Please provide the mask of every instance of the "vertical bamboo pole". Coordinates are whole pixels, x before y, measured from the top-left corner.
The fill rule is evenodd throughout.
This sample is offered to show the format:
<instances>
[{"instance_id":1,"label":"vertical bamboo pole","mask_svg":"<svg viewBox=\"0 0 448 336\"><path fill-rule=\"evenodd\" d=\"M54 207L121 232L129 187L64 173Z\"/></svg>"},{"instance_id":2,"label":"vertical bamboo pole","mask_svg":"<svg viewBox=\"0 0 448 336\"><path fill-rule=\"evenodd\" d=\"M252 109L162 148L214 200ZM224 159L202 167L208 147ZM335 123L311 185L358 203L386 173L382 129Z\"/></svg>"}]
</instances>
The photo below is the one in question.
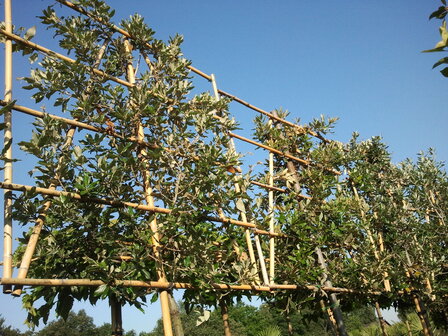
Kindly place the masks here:
<instances>
[{"instance_id":1,"label":"vertical bamboo pole","mask_svg":"<svg viewBox=\"0 0 448 336\"><path fill-rule=\"evenodd\" d=\"M23 256L17 277L18 279L22 279L26 278L32 259L40 234L45 222L47 213L52 204L52 199L48 198L39 210L39 215L34 226ZM63 163L63 157L59 157L58 163L53 181L47 189L56 190L58 184L57 182L60 178L59 171ZM66 133L66 139L61 149L65 149L71 146L76 129L76 126L71 126ZM97 57L95 61L94 68L98 68L106 50L109 41L106 41L99 50ZM22 293L23 286L19 285L14 288L12 295L16 296L20 296ZM84 94L86 96L91 95L91 85L88 84Z\"/></svg>"},{"instance_id":2,"label":"vertical bamboo pole","mask_svg":"<svg viewBox=\"0 0 448 336\"><path fill-rule=\"evenodd\" d=\"M388 336L386 328L386 323L382 315L380 307L378 302L376 300L375 304L375 308L378 318L380 326L382 333L383 336Z\"/></svg>"},{"instance_id":3,"label":"vertical bamboo pole","mask_svg":"<svg viewBox=\"0 0 448 336\"><path fill-rule=\"evenodd\" d=\"M408 335L409 336L413 336L413 334L408 320L406 318L405 323Z\"/></svg>"},{"instance_id":4,"label":"vertical bamboo pole","mask_svg":"<svg viewBox=\"0 0 448 336\"><path fill-rule=\"evenodd\" d=\"M179 307L174 299L172 292L169 292L169 301L170 313L172 320L174 336L184 336L184 332L180 315Z\"/></svg>"},{"instance_id":5,"label":"vertical bamboo pole","mask_svg":"<svg viewBox=\"0 0 448 336\"><path fill-rule=\"evenodd\" d=\"M3 260L3 278L12 278L12 194L12 190L4 190L4 226L3 237L4 241ZM4 100L9 103L12 99L12 42L10 39L6 39L5 44L5 62L4 64L5 72L4 76L5 84ZM12 111L6 111L4 115L4 121L6 125L4 132L4 146L9 145L9 149L6 151L5 156L8 159L12 159ZM5 26L5 30L10 33L12 33L12 19L11 0L4 0ZM12 183L12 162L8 160L4 164L4 183ZM10 293L12 289L12 285L3 285L3 293Z\"/></svg>"},{"instance_id":6,"label":"vertical bamboo pole","mask_svg":"<svg viewBox=\"0 0 448 336\"><path fill-rule=\"evenodd\" d=\"M123 336L122 317L122 305L117 299L115 295L111 295L109 298L109 304L111 308L111 335L116 336Z\"/></svg>"},{"instance_id":7,"label":"vertical bamboo pole","mask_svg":"<svg viewBox=\"0 0 448 336\"><path fill-rule=\"evenodd\" d=\"M260 262L260 267L262 271L263 280L266 285L270 283L269 282L261 246L258 236L256 234L254 238ZM257 264L255 254L252 243L251 234L249 229L245 229L245 235L246 241L248 248L249 256L254 269L258 276ZM211 81L215 97L218 101L220 97L217 87L216 80L214 74L211 74ZM232 138L230 138L229 143L228 150L233 153L236 151L236 147ZM241 192L240 186L237 182L238 176L235 176L235 181L234 188L237 193ZM241 221L247 222L247 218L246 211L240 211Z\"/></svg>"},{"instance_id":8,"label":"vertical bamboo pole","mask_svg":"<svg viewBox=\"0 0 448 336\"><path fill-rule=\"evenodd\" d=\"M224 335L227 336L232 336L230 328L229 317L228 311L228 307L225 301L223 300L220 301L220 306L221 314L223 322L224 330Z\"/></svg>"},{"instance_id":9,"label":"vertical bamboo pole","mask_svg":"<svg viewBox=\"0 0 448 336\"><path fill-rule=\"evenodd\" d=\"M269 275L270 283L274 285L275 269L275 240L273 236L271 236L269 241L270 255ZM269 203L269 215L270 223L269 227L270 229L270 233L274 233L275 226L274 219L274 194L271 188L268 193ZM271 152L269 152L269 184L272 188L274 185L273 179L274 171L274 154Z\"/></svg>"},{"instance_id":10,"label":"vertical bamboo pole","mask_svg":"<svg viewBox=\"0 0 448 336\"><path fill-rule=\"evenodd\" d=\"M156 216L154 218L150 223L150 227L153 234L151 238L152 242L153 252L157 262L157 267L158 281L167 282L163 269L160 253L160 238ZM167 290L160 290L160 298L162 314L162 318L164 333L165 336L173 336L172 325L169 306L169 294ZM145 200L148 205L154 207L154 200L152 196L152 189L149 183L149 178L148 173L146 170L142 172L144 184L144 190ZM130 56L127 68L127 80L134 85L135 82L135 72L132 63L132 59ZM144 141L145 138L143 126L138 122L137 129L137 141ZM124 42L126 52L131 56L132 49L131 45L126 38ZM139 155L144 161L147 154L146 149L141 148L139 151Z\"/></svg>"}]
</instances>

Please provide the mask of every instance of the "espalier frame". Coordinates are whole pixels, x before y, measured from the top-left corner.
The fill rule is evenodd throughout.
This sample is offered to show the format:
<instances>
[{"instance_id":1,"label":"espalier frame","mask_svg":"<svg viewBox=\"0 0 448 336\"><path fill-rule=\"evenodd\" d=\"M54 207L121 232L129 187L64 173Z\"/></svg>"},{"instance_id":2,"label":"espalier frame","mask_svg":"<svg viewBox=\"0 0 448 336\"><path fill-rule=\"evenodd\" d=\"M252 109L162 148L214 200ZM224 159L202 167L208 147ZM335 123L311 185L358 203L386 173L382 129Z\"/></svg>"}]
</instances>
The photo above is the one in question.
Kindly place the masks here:
<instances>
[{"instance_id":1,"label":"espalier frame","mask_svg":"<svg viewBox=\"0 0 448 336\"><path fill-rule=\"evenodd\" d=\"M158 224L155 215L151 222L153 255L157 261L157 278L152 281L130 280L115 280L113 286L138 287L159 290L165 335L173 335L169 308L169 291L173 289L212 289L224 291L234 291L265 292L281 290L302 290L327 292L333 307L337 306L336 293L359 294L376 297L386 294L392 290L386 273L384 277L384 291L378 290L373 291L334 287L329 278L321 285L275 283L275 253L276 239L287 239L288 235L276 231L274 214L275 210L274 192L286 194L288 190L274 185L274 162L275 156L284 158L288 163L289 173L296 177L295 165L304 166L325 171L327 174L340 175L338 171L290 154L287 150L283 151L228 131L225 135L231 138L227 150L236 153L235 139L248 143L269 152L268 163L269 171L267 184L253 180L249 182L268 193L268 216L269 230L262 229L254 222L248 220L245 207L239 208L238 219L229 218L221 214L217 216L205 216L204 220L242 227L248 254L259 279L258 283L238 284L214 283L208 288L201 288L189 283L173 282L168 279L160 266ZM5 152L4 179L0 186L4 191L4 243L2 284L4 292L19 296L24 286L85 286L96 287L107 284L103 280L80 279L36 279L27 277L28 269L32 266L33 256L42 229L45 224L45 213L52 205L51 197L65 197L81 202L105 205L111 207L128 207L144 212L163 215L170 214L171 209L155 206L153 193L150 185L146 183L143 189L145 204L105 198L94 197L57 190L58 185L53 183L46 188L12 183L12 165L13 157L10 145ZM1 105L11 107L5 114L4 144L10 144L12 137L12 111L26 114L39 118L51 118L70 126L66 135L66 144L72 143L76 129L105 134L134 143L139 144L139 157L145 157L146 151L159 148L144 141L143 126L139 126L135 136L125 139L112 128L102 128L79 121L40 111L16 104L12 104L12 46L13 42L68 63L73 63L77 61L12 33L11 0L5 0L5 29L0 29L0 33L5 39L5 95ZM48 197L35 224L25 250L17 276L13 277L13 250L12 191L24 192L31 191ZM325 143L332 143L321 134L306 127L295 124L284 119L275 112L268 112L218 88L214 74L209 75L188 64L189 70L210 82L216 100L225 97L270 119L270 127L288 128L300 134L307 134ZM130 61L127 65L127 75L125 79L116 77L94 67L88 70L95 75L129 88L135 86L135 69ZM121 305L111 300L113 330L119 335L121 328ZM124 37L124 48L131 54L131 46L129 42L134 36L116 25L106 25ZM61 4L93 20L99 21L96 17L84 9L68 1L56 0ZM340 335L346 335L338 308L329 315ZM315 251L321 270L326 274L326 261L319 247ZM224 322L225 334L230 335L226 305L221 301L221 306ZM292 187L301 199L311 199L308 195L300 194L301 187L297 181ZM237 182L242 171L241 167L232 166L231 170ZM264 251L260 239L264 236L268 237L269 251ZM99 65L106 45L99 50L96 65ZM235 192L242 193L239 184L235 183ZM148 55L142 54L143 58L149 67ZM420 311L418 298L414 296L415 303ZM384 252L384 245L380 243L380 252ZM367 237L372 240L371 233L367 231ZM269 264L265 260L265 255L269 255ZM376 302L377 311L380 316L379 306ZM148 43L148 53L152 49ZM374 258L379 258L377 251ZM352 191L357 195L356 188ZM325 309L325 303L320 303Z\"/></svg>"}]
</instances>

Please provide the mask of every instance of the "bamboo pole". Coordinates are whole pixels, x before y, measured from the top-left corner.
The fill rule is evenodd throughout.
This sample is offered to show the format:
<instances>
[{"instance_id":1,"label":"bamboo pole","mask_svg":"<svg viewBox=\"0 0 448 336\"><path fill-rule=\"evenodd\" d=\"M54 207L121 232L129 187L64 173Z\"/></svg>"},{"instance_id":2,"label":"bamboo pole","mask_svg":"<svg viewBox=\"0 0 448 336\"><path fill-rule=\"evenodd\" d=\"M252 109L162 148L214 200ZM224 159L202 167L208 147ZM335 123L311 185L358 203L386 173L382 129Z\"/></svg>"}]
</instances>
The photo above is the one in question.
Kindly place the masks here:
<instances>
[{"instance_id":1,"label":"bamboo pole","mask_svg":"<svg viewBox=\"0 0 448 336\"><path fill-rule=\"evenodd\" d=\"M109 298L109 304L111 308L111 335L116 336L123 336L122 315L122 305L117 299L115 295L111 295Z\"/></svg>"},{"instance_id":2,"label":"bamboo pole","mask_svg":"<svg viewBox=\"0 0 448 336\"><path fill-rule=\"evenodd\" d=\"M24 39L19 36L2 29L0 29L0 33L8 38L26 46L44 53L49 56L54 57L72 64L76 63L87 68L97 75L105 78L127 87L131 87L134 85L119 78L112 76L108 74L103 71L97 69L93 69L90 67L81 63L79 63L75 60L66 56L51 50L47 48L32 42Z\"/></svg>"},{"instance_id":3,"label":"bamboo pole","mask_svg":"<svg viewBox=\"0 0 448 336\"><path fill-rule=\"evenodd\" d=\"M224 330L224 335L226 336L230 336L232 335L231 332L229 320L228 307L226 302L223 301L225 300L221 300L219 305L220 305L221 314L223 322Z\"/></svg>"},{"instance_id":4,"label":"bamboo pole","mask_svg":"<svg viewBox=\"0 0 448 336\"><path fill-rule=\"evenodd\" d=\"M157 273L159 281L163 282L167 282L160 253L160 235L158 229L157 219L155 215L149 224L152 232L151 242L152 242L153 251L156 262ZM166 336L173 336L172 325L169 304L169 294L167 290L160 290L160 299L162 314L162 318L164 334ZM154 200L152 194L152 188L149 183L150 179L149 172L145 169L142 173L144 186L144 192L145 200L148 206L154 207ZM125 49L129 56L129 59L127 67L127 80L133 85L135 85L135 71L132 64L132 46L126 38L124 42ZM137 126L137 139L144 141L145 133L142 125L140 121ZM139 151L138 156L143 158L145 166L147 163L146 159L147 155L146 149L142 148Z\"/></svg>"},{"instance_id":5,"label":"bamboo pole","mask_svg":"<svg viewBox=\"0 0 448 336\"><path fill-rule=\"evenodd\" d=\"M295 291L299 290L310 291L322 291L330 293L349 294L363 294L373 296L387 295L387 292L377 291L363 291L352 289L336 287L330 287L318 285L279 284L264 286L248 284L225 284L213 283L203 287L198 287L189 283L173 282L148 281L134 280L116 280L112 283L100 280L82 279L33 279L27 278L23 279L11 278L1 278L0 284L5 285L42 286L67 287L76 286L98 287L105 284L118 286L129 287L151 288L156 289L190 289L201 290L205 288L227 291L231 290L240 291L268 292L274 290L290 290ZM403 292L396 292L400 295L406 294Z\"/></svg>"},{"instance_id":6,"label":"bamboo pole","mask_svg":"<svg viewBox=\"0 0 448 336\"><path fill-rule=\"evenodd\" d=\"M3 277L7 278L11 278L13 273L12 262L12 238L13 234L12 221L12 191L8 190L4 190L4 218L3 241L3 260L4 264L3 271ZM4 122L6 126L4 132L4 146L10 146L5 153L5 157L10 160L4 161L4 183L12 183L12 179L13 175L12 168L12 115L11 111L6 111L4 115ZM4 100L8 102L12 101L12 43L11 39L5 39L5 57L4 68L5 72L4 76L5 84ZM12 17L11 0L5 0L4 4L5 24L5 29L8 33L12 33ZM3 286L3 293L10 293L12 289L11 286Z\"/></svg>"},{"instance_id":7,"label":"bamboo pole","mask_svg":"<svg viewBox=\"0 0 448 336\"><path fill-rule=\"evenodd\" d=\"M251 234L249 229L245 229L245 237L250 259L255 273L257 276L257 280L259 280L257 263L254 250L253 248ZM247 222L247 218L246 209L243 201L240 197L236 202L243 202L243 207L240 211L240 216L242 221ZM211 80L212 86L216 100L220 99L215 78L212 73ZM234 142L230 137L228 145L228 151L232 153L236 153L236 148ZM234 178L235 181L234 186L235 192L239 194L241 191L240 186L238 183L239 176L235 175ZM257 245L257 251L260 258L260 252ZM265 274L263 273L264 280L266 280ZM264 281L265 286L266 285L266 281ZM263 255L261 252L261 258Z\"/></svg>"},{"instance_id":8,"label":"bamboo pole","mask_svg":"<svg viewBox=\"0 0 448 336\"><path fill-rule=\"evenodd\" d=\"M270 236L269 243L270 253L270 257L269 274L270 284L274 284L275 272L275 240L273 236ZM274 233L275 229L274 208L274 197L273 190L269 190L268 194L269 202L269 221L270 233ZM274 185L274 157L273 153L269 153L269 184L272 188Z\"/></svg>"},{"instance_id":9,"label":"bamboo pole","mask_svg":"<svg viewBox=\"0 0 448 336\"><path fill-rule=\"evenodd\" d=\"M386 328L387 325L383 317L378 301L376 301L375 304L375 308L377 315L379 323L382 333L383 336L388 336L388 334Z\"/></svg>"},{"instance_id":10,"label":"bamboo pole","mask_svg":"<svg viewBox=\"0 0 448 336\"><path fill-rule=\"evenodd\" d=\"M170 209L142 204L124 201L100 198L92 197L86 197L73 192L67 192L32 186L0 182L0 188L18 191L26 191L56 197L64 196L70 198L81 201L81 202L92 203L107 205L114 207L130 207L139 210L163 214L169 214L172 212ZM236 220L224 217L223 218L212 216L204 216L203 218L206 220L245 227L252 228L255 233L262 235L271 235L269 232L257 229L257 226L253 223ZM289 238L286 235L278 233L274 233L274 237Z\"/></svg>"},{"instance_id":11,"label":"bamboo pole","mask_svg":"<svg viewBox=\"0 0 448 336\"><path fill-rule=\"evenodd\" d=\"M322 135L310 129L293 123L283 119L273 114L254 106L243 100L233 95L222 90L218 90L218 93L231 99L238 103L264 115L272 119L294 128L301 133L307 133L327 143L331 142L322 136ZM87 16L95 21L103 24L117 32L128 38L133 39L133 36L128 32L114 25L109 22L105 22L91 13L80 7L66 0L55 0L58 2L82 14ZM206 74L200 70L188 64L187 68L191 71L208 80L208 81L212 81L212 77ZM152 46L147 42L146 46L150 52L154 52Z\"/></svg>"},{"instance_id":12,"label":"bamboo pole","mask_svg":"<svg viewBox=\"0 0 448 336\"><path fill-rule=\"evenodd\" d=\"M35 250L41 231L45 223L48 211L52 204L52 200L48 198L39 210L39 215L34 226L23 255L17 278L26 278ZM58 161L54 177L48 188L50 190L56 190L60 179L59 172L62 167L64 159L62 155ZM64 150L70 147L73 141L73 137L76 131L76 126L71 125L66 134L66 138L62 148ZM106 41L100 49L95 62L94 67L98 67L105 52L108 43ZM15 296L20 296L22 293L22 286L17 286L12 293ZM89 82L84 94L86 96L90 95L91 85Z\"/></svg>"}]
</instances>

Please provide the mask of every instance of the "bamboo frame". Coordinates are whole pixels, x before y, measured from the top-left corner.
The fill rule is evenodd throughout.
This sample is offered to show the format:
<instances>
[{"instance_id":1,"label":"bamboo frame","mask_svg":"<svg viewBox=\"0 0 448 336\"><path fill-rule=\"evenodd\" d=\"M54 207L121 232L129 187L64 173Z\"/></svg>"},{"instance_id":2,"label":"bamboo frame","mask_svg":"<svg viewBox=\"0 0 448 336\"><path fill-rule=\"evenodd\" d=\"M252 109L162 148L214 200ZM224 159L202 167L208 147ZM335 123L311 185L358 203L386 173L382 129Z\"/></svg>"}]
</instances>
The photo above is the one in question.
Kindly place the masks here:
<instances>
[{"instance_id":1,"label":"bamboo frame","mask_svg":"<svg viewBox=\"0 0 448 336\"><path fill-rule=\"evenodd\" d=\"M13 234L12 219L12 192L8 190L4 190L4 209L3 258L4 262L3 273L3 277L8 278L12 277L13 272L12 261L12 238ZM4 145L9 144L9 147L5 154L5 157L10 160L4 162L4 183L12 183L13 173L12 160L12 115L11 111L6 111L4 115L4 121L6 126L4 132ZM5 85L4 100L8 102L12 101L12 43L11 39L6 39L5 44L5 61L4 66L5 70L4 77ZM12 17L11 0L5 0L4 4L5 22L5 31L12 34ZM11 286L3 286L3 293L11 293Z\"/></svg>"},{"instance_id":2,"label":"bamboo frame","mask_svg":"<svg viewBox=\"0 0 448 336\"><path fill-rule=\"evenodd\" d=\"M98 280L76 279L40 279L12 278L12 265L5 256L3 276L0 280L0 284L10 289L12 285L25 286L97 286L105 284L162 289L162 293L173 288L180 289L201 289L187 283L172 283L159 276L159 281L148 282L130 280L116 281L112 284ZM6 179L6 168L4 182L0 182L0 187L5 189L5 193L11 195L13 190L26 191L34 191L50 197L64 195L83 202L90 202L112 206L127 206L155 213L169 214L172 210L156 207L147 199L152 199L153 194L150 188L145 188L146 204L141 204L105 199L84 197L76 193L64 192L58 192L49 188L42 188L20 185L12 183L12 173L10 179ZM361 291L329 286L297 285L277 285L272 282L275 273L271 273L269 282L265 280L265 286L254 285L220 284L211 284L210 287L217 290L271 291L276 290L320 290L332 293L378 295L387 294L388 290L386 285L386 293L382 291ZM6 30L0 29L0 34L6 36L6 45L12 46L11 39L53 57L72 63L76 61L42 46L25 40L8 30L11 20L8 20L6 13L11 0L5 0L5 14ZM325 142L331 142L319 134L306 128L287 121L273 114L258 108L224 91L216 89L218 93L231 99L274 120L294 128L301 133L307 133ZM286 235L275 233L271 224L269 231L259 230L255 224L249 222L245 219L241 221L205 215L204 219L217 222L228 223L245 227L250 236L249 227L255 234L257 249L261 249L258 235L261 234L270 236L270 241L274 242L274 237L286 237ZM50 116L65 122L74 128L76 127L120 137L120 135L78 121L51 115L14 104L13 109L39 117ZM274 153L285 157L305 165L315 165L311 162L291 156L286 156L283 152L229 132L231 137L248 142L262 148L269 150L270 164ZM12 74L7 78L12 68L7 66L8 52L8 46L5 58L5 98L0 104L5 105L12 100L6 84L12 80ZM95 74L130 88L134 85L133 80L126 81L109 75L102 71L87 67ZM284 189L273 187L271 168L269 185L253 181L251 183L269 190L270 205L272 191L283 192L288 192ZM210 76L191 66L187 66L190 70L210 81L216 86L213 74ZM150 148L151 144L145 144L141 135L142 131L140 126L137 138L124 139L146 145ZM4 241L12 240L12 230L7 239L8 231L6 218L7 212L5 211ZM57 1L78 11L79 7L64 0ZM132 39L130 34L120 28L113 26L114 30ZM5 115L5 122L10 125L11 112L7 111ZM341 173L324 167L318 167L338 175ZM270 246L270 263L274 260ZM381 251L382 236L378 236ZM7 268L11 269L11 276L7 276ZM304 194L298 196L311 199ZM81 13L89 15L86 11L82 10ZM8 245L5 243L4 255ZM274 266L270 267L270 272L274 270ZM418 301L416 294L413 299ZM155 221L151 224L157 225ZM12 246L10 256L12 255Z\"/></svg>"},{"instance_id":3,"label":"bamboo frame","mask_svg":"<svg viewBox=\"0 0 448 336\"><path fill-rule=\"evenodd\" d=\"M156 262L156 269L159 282L167 282L163 266L162 258L160 252L161 245L160 244L160 235L158 229L157 217L155 216L149 223L152 233L151 240L153 252ZM169 294L167 290L162 290L160 293L160 299L162 315L163 328L165 336L173 336L172 326L169 303ZM154 199L152 195L152 188L149 183L150 179L149 172L145 169L142 173L144 188L144 193L146 204L154 208ZM132 49L131 45L127 39L124 39L124 45L125 49L129 56L127 68L127 78L130 83L135 84L135 71L132 62ZM143 127L140 121L138 122L137 129L137 139L143 141L145 136ZM138 156L143 158L143 163L148 164L146 159L147 155L146 149L142 148L138 150Z\"/></svg>"}]
</instances>

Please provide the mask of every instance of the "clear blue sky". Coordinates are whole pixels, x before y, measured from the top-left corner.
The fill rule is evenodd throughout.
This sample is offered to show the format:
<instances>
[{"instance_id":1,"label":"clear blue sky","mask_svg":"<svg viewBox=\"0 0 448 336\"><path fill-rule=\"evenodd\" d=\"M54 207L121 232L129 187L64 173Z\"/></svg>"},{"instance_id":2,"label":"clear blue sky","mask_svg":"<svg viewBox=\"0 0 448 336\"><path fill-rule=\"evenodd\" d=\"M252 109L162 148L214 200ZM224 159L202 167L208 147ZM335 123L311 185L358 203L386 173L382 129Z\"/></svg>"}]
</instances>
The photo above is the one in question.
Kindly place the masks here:
<instances>
[{"instance_id":1,"label":"clear blue sky","mask_svg":"<svg viewBox=\"0 0 448 336\"><path fill-rule=\"evenodd\" d=\"M358 131L363 139L380 134L392 150L394 162L398 162L408 157L414 158L419 151L434 147L439 160L446 161L448 157L446 124L448 120L444 106L448 81L436 70L431 70L432 64L445 55L439 54L421 54L422 50L432 48L439 39L437 21L428 22L428 16L441 2L434 0L342 1L262 1L204 1L176 1L108 0L109 4L116 9L116 21L137 12L143 15L158 37L164 39L176 33L184 35L184 55L193 61L193 65L207 73L215 73L220 88L236 95L266 110L282 107L291 111L291 119L300 118L305 122L322 114L340 118L333 139L347 142L353 131ZM43 0L13 0L13 20L17 26L37 26L36 42L49 47L56 46L50 34L42 29L35 16L53 1ZM124 311L125 328L150 331L159 315L158 303L148 308L146 316L132 308ZM21 300L2 295L0 299L0 312L8 322L18 327L25 318L25 312L20 312ZM232 111L248 135L255 112L232 103ZM95 323L100 324L109 320L107 304L88 310L89 315L95 315ZM30 117L16 116L14 130L19 136L29 133ZM14 76L19 77L28 74L29 66L16 55ZM26 183L26 162L21 162L17 167L14 177L17 183ZM17 89L15 95L21 105L32 106L31 100ZM202 90L210 90L209 84L203 79L195 78L195 85ZM254 150L248 147L238 147L243 151ZM0 58L3 65L3 53Z\"/></svg>"}]
</instances>

